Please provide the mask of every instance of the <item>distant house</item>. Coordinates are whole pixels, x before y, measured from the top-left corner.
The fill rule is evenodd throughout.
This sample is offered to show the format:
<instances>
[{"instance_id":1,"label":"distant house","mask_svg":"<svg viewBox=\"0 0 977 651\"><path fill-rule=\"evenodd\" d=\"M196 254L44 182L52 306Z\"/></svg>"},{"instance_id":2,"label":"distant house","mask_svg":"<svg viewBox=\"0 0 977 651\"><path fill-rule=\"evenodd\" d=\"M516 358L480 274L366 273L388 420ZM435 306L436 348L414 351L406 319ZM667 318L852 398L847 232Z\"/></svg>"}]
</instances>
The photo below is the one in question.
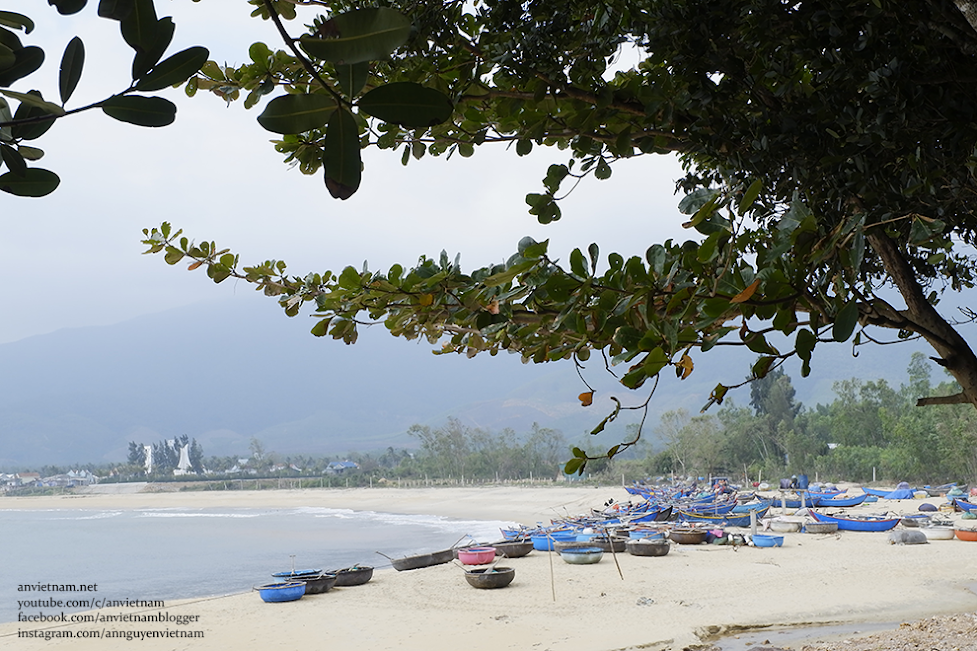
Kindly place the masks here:
<instances>
[{"instance_id":1,"label":"distant house","mask_svg":"<svg viewBox=\"0 0 977 651\"><path fill-rule=\"evenodd\" d=\"M354 469L358 469L360 465L351 461L348 460L340 462L331 462L327 465L326 470L327 473L338 474Z\"/></svg>"},{"instance_id":2,"label":"distant house","mask_svg":"<svg viewBox=\"0 0 977 651\"><path fill-rule=\"evenodd\" d=\"M23 473L17 473L15 477L18 482L18 485L23 486L33 485L38 483L42 480L40 474L36 472L25 472Z\"/></svg>"}]
</instances>

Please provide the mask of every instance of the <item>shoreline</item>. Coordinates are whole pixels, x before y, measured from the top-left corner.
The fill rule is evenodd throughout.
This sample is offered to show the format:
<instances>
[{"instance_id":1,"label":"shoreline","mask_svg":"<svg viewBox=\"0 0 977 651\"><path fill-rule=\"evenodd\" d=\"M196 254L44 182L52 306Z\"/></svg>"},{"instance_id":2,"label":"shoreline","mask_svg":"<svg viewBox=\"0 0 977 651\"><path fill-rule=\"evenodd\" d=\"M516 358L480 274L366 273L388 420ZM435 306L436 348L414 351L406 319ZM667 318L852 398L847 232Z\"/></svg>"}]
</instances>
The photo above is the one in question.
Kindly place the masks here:
<instances>
[{"instance_id":1,"label":"shoreline","mask_svg":"<svg viewBox=\"0 0 977 651\"><path fill-rule=\"evenodd\" d=\"M403 572L382 570L365 586L341 588L286 604L267 604L251 593L165 603L166 612L200 617L192 627L205 635L202 639L138 641L145 649L207 651L237 647L283 650L320 642L344 648L454 650L460 643L473 651L540 648L555 651L605 651L640 648L655 651L710 648L718 637L787 627L883 624L977 611L976 577L960 570L977 566L977 545L956 540L904 546L887 544L887 533L844 532L830 535L787 534L783 548L673 545L668 556L653 558L617 554L591 566L573 566L544 551L504 562L517 570L512 586L501 590L476 590L467 585L461 569L450 564ZM622 487L488 487L468 488L380 488L197 492L1 498L0 509L283 508L307 506L530 523L600 507L608 498L624 501L629 497ZM0 645L25 651L45 649L121 649L133 641L100 639L49 640L16 638L18 623L0 624ZM872 510L895 509L914 512L925 499L875 504ZM104 626L108 630L132 631L149 626L117 623ZM93 624L74 624L50 630L81 630ZM23 569L9 563L11 581ZM139 609L110 609L128 613Z\"/></svg>"}]
</instances>

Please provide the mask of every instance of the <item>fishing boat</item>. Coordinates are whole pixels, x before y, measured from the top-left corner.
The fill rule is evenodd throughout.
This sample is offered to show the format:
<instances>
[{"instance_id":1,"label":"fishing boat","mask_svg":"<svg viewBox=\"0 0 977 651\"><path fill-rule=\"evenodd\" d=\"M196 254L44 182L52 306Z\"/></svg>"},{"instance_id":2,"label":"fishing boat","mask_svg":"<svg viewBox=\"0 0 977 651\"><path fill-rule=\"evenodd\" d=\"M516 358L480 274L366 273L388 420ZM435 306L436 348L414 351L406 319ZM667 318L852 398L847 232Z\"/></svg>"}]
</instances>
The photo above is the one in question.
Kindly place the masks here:
<instances>
[{"instance_id":1,"label":"fishing boat","mask_svg":"<svg viewBox=\"0 0 977 651\"><path fill-rule=\"evenodd\" d=\"M960 529L958 528L953 531L958 539L964 541L970 541L977 542L977 529Z\"/></svg>"},{"instance_id":2,"label":"fishing boat","mask_svg":"<svg viewBox=\"0 0 977 651\"><path fill-rule=\"evenodd\" d=\"M285 602L294 601L302 598L306 591L306 584L301 581L287 581L262 585L255 588L263 601L270 603Z\"/></svg>"},{"instance_id":3,"label":"fishing boat","mask_svg":"<svg viewBox=\"0 0 977 651\"><path fill-rule=\"evenodd\" d=\"M843 517L825 514L812 510L808 513L815 521L824 523L833 522L837 524L839 530L860 531L874 532L887 531L895 527L901 521L901 517L888 518L881 516L863 516Z\"/></svg>"},{"instance_id":4,"label":"fishing boat","mask_svg":"<svg viewBox=\"0 0 977 651\"><path fill-rule=\"evenodd\" d=\"M718 515L681 511L680 510L678 520L694 523L708 523L717 527L727 526L740 527L747 527L751 526L751 517L750 513L742 514L735 514L729 513ZM764 517L769 510L769 506L755 510L757 522Z\"/></svg>"},{"instance_id":5,"label":"fishing boat","mask_svg":"<svg viewBox=\"0 0 977 651\"><path fill-rule=\"evenodd\" d=\"M362 585L370 581L373 575L374 568L371 566L355 565L353 566L332 571L337 577L336 586L346 587L353 586Z\"/></svg>"},{"instance_id":6,"label":"fishing boat","mask_svg":"<svg viewBox=\"0 0 977 651\"><path fill-rule=\"evenodd\" d=\"M850 507L862 504L867 499L868 495L864 493L856 496L844 497L820 498L818 502L817 506L822 508L831 507Z\"/></svg>"},{"instance_id":7,"label":"fishing boat","mask_svg":"<svg viewBox=\"0 0 977 651\"><path fill-rule=\"evenodd\" d=\"M968 512L974 511L977 507L977 505L960 498L956 498L952 501L954 505L961 510Z\"/></svg>"},{"instance_id":8,"label":"fishing boat","mask_svg":"<svg viewBox=\"0 0 977 651\"><path fill-rule=\"evenodd\" d=\"M432 566L449 562L453 560L454 554L452 549L435 552L408 556L400 558L392 558L380 552L376 552L390 561L394 569L398 571L404 571Z\"/></svg>"}]
</instances>

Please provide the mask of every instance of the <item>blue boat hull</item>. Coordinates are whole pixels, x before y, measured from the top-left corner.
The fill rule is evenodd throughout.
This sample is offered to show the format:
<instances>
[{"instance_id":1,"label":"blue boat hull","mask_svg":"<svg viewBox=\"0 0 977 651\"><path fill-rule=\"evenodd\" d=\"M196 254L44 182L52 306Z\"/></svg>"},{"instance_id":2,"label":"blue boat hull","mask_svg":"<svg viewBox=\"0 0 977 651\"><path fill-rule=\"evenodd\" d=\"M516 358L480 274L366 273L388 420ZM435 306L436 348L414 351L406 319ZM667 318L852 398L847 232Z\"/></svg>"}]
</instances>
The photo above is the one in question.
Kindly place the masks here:
<instances>
[{"instance_id":1,"label":"blue boat hull","mask_svg":"<svg viewBox=\"0 0 977 651\"><path fill-rule=\"evenodd\" d=\"M901 518L879 518L875 519L859 518L845 518L823 514L812 510L810 514L815 521L824 523L831 522L836 523L839 530L860 531L874 532L887 531L895 527L901 520Z\"/></svg>"}]
</instances>

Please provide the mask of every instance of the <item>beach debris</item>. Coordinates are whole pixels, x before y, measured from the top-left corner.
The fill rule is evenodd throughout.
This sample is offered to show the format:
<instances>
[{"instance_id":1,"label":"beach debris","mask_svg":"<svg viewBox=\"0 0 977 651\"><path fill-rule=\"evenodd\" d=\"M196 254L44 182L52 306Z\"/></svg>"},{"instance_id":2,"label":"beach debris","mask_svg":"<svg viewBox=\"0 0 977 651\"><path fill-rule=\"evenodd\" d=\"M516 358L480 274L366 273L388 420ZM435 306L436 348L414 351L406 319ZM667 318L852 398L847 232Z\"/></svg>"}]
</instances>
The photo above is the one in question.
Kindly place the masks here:
<instances>
[{"instance_id":1,"label":"beach debris","mask_svg":"<svg viewBox=\"0 0 977 651\"><path fill-rule=\"evenodd\" d=\"M654 599L647 597L641 597L636 600L636 605L641 606L646 606L655 604Z\"/></svg>"}]
</instances>

